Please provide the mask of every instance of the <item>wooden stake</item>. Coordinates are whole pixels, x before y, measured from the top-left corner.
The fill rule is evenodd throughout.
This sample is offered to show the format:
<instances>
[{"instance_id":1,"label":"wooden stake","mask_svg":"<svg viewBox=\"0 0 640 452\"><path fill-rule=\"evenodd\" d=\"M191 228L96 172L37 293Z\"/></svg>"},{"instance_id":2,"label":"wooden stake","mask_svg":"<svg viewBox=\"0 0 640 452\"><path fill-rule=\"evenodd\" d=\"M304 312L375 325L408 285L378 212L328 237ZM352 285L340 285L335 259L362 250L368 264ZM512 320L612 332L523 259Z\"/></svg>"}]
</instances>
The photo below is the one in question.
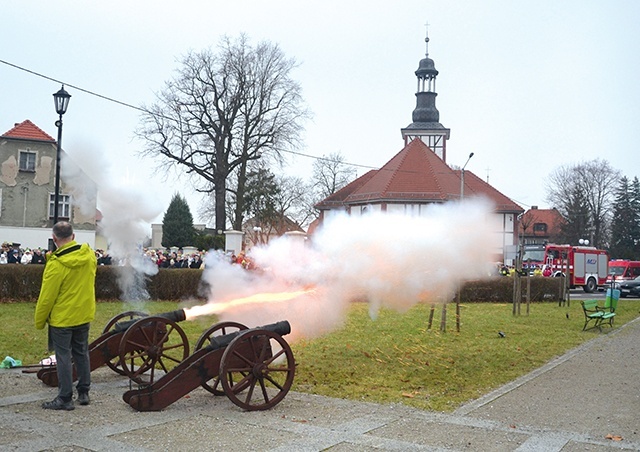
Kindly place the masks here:
<instances>
[{"instance_id":1,"label":"wooden stake","mask_svg":"<svg viewBox=\"0 0 640 452\"><path fill-rule=\"evenodd\" d=\"M442 307L442 311L440 327L440 331L445 332L446 332L446 319L447 307L447 303L443 303Z\"/></svg>"},{"instance_id":2,"label":"wooden stake","mask_svg":"<svg viewBox=\"0 0 640 452\"><path fill-rule=\"evenodd\" d=\"M433 319L435 310L435 304L432 304L430 310L428 322L428 329L430 330L432 326Z\"/></svg>"}]
</instances>

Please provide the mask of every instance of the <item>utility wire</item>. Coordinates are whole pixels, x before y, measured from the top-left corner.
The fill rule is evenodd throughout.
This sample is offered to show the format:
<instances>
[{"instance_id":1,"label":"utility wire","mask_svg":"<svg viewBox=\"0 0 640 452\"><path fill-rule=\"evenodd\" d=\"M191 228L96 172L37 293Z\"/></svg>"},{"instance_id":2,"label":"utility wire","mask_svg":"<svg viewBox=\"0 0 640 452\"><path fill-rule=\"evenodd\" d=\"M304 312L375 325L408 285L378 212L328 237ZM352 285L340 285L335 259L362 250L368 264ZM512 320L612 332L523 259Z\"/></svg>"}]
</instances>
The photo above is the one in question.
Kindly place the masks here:
<instances>
[{"instance_id":1,"label":"utility wire","mask_svg":"<svg viewBox=\"0 0 640 452\"><path fill-rule=\"evenodd\" d=\"M2 63L12 67L48 80L53 81L72 88L82 92L101 98L105 100L131 108L142 112L152 114L148 110L107 96L82 88L75 85L64 82L45 75L28 69L0 59L0 63Z\"/></svg>"},{"instance_id":2,"label":"utility wire","mask_svg":"<svg viewBox=\"0 0 640 452\"><path fill-rule=\"evenodd\" d=\"M0 63L7 65L14 68L42 78L62 84L77 90L102 99L155 116L158 116L168 120L174 120L170 118L157 113L153 113L141 107L109 97L81 87L61 81L51 77L23 67L17 65L4 60L0 60ZM282 150L282 152L323 161L335 163L341 163L350 166L362 168L379 170L381 168L367 165L345 162L341 162L325 157L320 157L309 154L288 150ZM414 171L408 171L404 170L405 173L414 173Z\"/></svg>"},{"instance_id":3,"label":"utility wire","mask_svg":"<svg viewBox=\"0 0 640 452\"><path fill-rule=\"evenodd\" d=\"M155 116L161 117L165 119L173 121L174 119L158 113L153 113L141 107L109 97L81 87L71 84L62 81L26 68L25 68L4 60L0 60L0 63L7 65L14 68L28 73L60 84L102 99ZM337 163L342 163L346 165L370 169L379 169L376 167L345 162L338 162L332 159L325 157L321 157L294 151L286 150L282 150L282 152L288 153L314 159Z\"/></svg>"}]
</instances>

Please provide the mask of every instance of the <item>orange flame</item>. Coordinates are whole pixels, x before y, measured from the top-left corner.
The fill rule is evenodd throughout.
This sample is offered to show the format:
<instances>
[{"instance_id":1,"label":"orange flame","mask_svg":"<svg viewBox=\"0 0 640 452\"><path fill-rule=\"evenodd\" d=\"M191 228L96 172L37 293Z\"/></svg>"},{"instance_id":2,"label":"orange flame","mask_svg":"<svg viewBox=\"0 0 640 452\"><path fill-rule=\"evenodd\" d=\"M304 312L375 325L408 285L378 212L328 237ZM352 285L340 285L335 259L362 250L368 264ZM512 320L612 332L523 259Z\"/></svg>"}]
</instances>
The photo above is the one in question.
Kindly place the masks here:
<instances>
[{"instance_id":1,"label":"orange flame","mask_svg":"<svg viewBox=\"0 0 640 452\"><path fill-rule=\"evenodd\" d=\"M206 315L219 314L235 307L251 304L277 303L291 300L301 296L316 291L313 288L289 292L269 293L261 293L242 298L235 299L225 302L216 302L184 309L186 320L190 320L198 316Z\"/></svg>"}]
</instances>

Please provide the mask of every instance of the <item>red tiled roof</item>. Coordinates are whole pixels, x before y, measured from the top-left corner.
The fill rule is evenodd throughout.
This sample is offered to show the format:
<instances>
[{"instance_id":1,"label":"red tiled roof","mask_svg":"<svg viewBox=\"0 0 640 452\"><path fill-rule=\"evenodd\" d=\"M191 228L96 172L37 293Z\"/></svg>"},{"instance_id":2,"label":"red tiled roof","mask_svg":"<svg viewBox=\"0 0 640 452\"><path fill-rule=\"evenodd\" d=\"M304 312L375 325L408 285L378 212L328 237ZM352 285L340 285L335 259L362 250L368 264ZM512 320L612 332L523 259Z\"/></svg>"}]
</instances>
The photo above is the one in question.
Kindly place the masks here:
<instances>
[{"instance_id":1,"label":"red tiled roof","mask_svg":"<svg viewBox=\"0 0 640 452\"><path fill-rule=\"evenodd\" d=\"M418 139L414 139L386 164L381 169L370 171L339 191L317 204L318 208L328 208L346 205L388 202L412 202L429 203L460 199L460 170L453 170L428 147L425 143ZM465 171L465 196L484 196L494 203L498 212L524 212L522 208L500 192L469 171Z\"/></svg>"},{"instance_id":2,"label":"red tiled roof","mask_svg":"<svg viewBox=\"0 0 640 452\"><path fill-rule=\"evenodd\" d=\"M459 190L460 182L458 177L451 178L452 170L420 140L413 140L387 163L368 181L346 198L347 203L363 203L399 200L411 200L418 199L431 202L442 202L460 195Z\"/></svg>"},{"instance_id":3,"label":"red tiled roof","mask_svg":"<svg viewBox=\"0 0 640 452\"><path fill-rule=\"evenodd\" d=\"M482 195L489 199L495 206L496 212L524 212L523 208L482 179L473 173L465 169L465 189L464 193L466 198L468 192L470 196L472 195ZM455 170L455 172L459 179L460 170Z\"/></svg>"},{"instance_id":4,"label":"red tiled roof","mask_svg":"<svg viewBox=\"0 0 640 452\"><path fill-rule=\"evenodd\" d=\"M28 119L20 123L16 123L13 128L6 132L1 137L26 140L37 141L55 142L55 139L53 138L29 120Z\"/></svg>"},{"instance_id":5,"label":"red tiled roof","mask_svg":"<svg viewBox=\"0 0 640 452\"><path fill-rule=\"evenodd\" d=\"M559 235L561 231L561 227L566 221L557 209L543 209L533 208L525 212L520 222L519 229L521 234L525 233L523 226L527 224L526 235L528 237L533 237L537 236L546 237L555 237ZM537 223L547 224L547 231L535 231L533 225Z\"/></svg>"},{"instance_id":6,"label":"red tiled roof","mask_svg":"<svg viewBox=\"0 0 640 452\"><path fill-rule=\"evenodd\" d=\"M321 208L328 208L334 206L343 206L345 201L348 196L359 188L376 174L377 170L371 170L366 173L331 195L326 198L317 204L316 207Z\"/></svg>"}]
</instances>

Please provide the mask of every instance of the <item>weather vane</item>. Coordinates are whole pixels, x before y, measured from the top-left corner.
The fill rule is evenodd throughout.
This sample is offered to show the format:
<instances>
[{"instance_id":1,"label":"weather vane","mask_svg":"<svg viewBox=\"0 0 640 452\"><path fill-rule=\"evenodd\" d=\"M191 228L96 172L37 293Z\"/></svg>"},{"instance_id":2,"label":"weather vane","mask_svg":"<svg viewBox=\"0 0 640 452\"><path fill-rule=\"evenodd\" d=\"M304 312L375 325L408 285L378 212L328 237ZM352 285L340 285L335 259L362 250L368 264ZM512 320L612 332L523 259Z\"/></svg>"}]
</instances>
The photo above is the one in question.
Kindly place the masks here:
<instances>
[{"instance_id":1,"label":"weather vane","mask_svg":"<svg viewBox=\"0 0 640 452\"><path fill-rule=\"evenodd\" d=\"M425 40L426 46L426 57L428 57L428 41L429 43L428 30L429 24L427 21L425 24L426 32L426 36Z\"/></svg>"}]
</instances>

